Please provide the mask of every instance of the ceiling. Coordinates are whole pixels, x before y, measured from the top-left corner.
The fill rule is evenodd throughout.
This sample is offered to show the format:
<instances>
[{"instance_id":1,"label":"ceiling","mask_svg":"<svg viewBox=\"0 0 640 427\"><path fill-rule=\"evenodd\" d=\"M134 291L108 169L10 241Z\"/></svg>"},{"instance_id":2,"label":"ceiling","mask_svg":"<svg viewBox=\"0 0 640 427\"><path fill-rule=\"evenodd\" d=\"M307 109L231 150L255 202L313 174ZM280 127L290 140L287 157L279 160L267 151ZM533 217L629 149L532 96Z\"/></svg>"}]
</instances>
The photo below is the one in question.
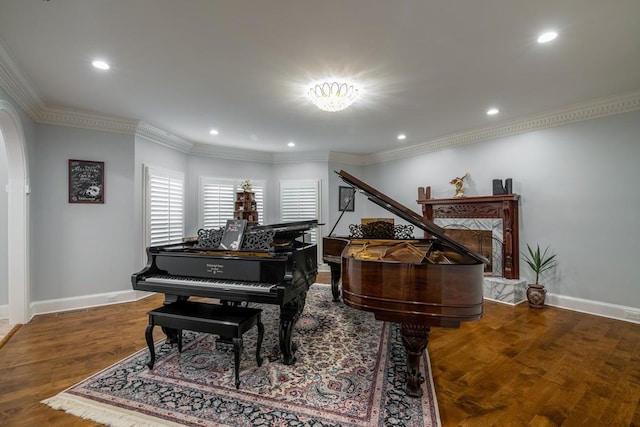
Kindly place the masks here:
<instances>
[{"instance_id":1,"label":"ceiling","mask_svg":"<svg viewBox=\"0 0 640 427\"><path fill-rule=\"evenodd\" d=\"M81 0L0 0L0 44L44 106L59 107L140 121L190 142L276 153L297 152L334 152L361 155L430 142L453 134L489 127L577 104L640 90L640 0L547 0L525 1L503 0L346 0L300 1L128 0L91 1ZM360 97L352 107L340 113L322 112L303 96L308 82L330 75L347 76L360 84ZM537 44L536 37L544 30L553 28L560 36L549 44ZM97 56L111 63L110 71L95 70L90 63ZM490 106L500 108L500 114L491 117L485 113ZM399 132L408 135L404 142L397 139ZM208 134L212 127L220 131L216 136Z\"/></svg>"}]
</instances>

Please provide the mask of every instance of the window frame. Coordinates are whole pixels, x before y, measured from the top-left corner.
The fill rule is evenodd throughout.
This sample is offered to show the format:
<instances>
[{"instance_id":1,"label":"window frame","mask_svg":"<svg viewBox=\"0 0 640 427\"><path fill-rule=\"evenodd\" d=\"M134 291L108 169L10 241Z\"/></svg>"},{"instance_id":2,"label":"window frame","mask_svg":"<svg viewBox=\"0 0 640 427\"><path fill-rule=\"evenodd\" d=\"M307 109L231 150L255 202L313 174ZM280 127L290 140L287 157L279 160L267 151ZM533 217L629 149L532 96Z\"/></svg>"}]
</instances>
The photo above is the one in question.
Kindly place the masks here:
<instances>
[{"instance_id":1,"label":"window frame","mask_svg":"<svg viewBox=\"0 0 640 427\"><path fill-rule=\"evenodd\" d=\"M185 174L181 172L164 168L147 165L143 165L144 181L144 207L143 211L144 218L143 237L145 247L163 245L175 243L179 243L185 238L185 207L186 187ZM154 177L159 180L163 179L168 180L168 205L167 232L168 238L163 242L152 242L153 236L153 203L152 199L154 190L153 181ZM172 206L171 196L173 192L174 187L171 183L180 184L180 201L176 205ZM175 221L172 217L172 213L179 204L179 220ZM179 232L179 237L172 237L176 230L171 226L172 222L178 224Z\"/></svg>"}]
</instances>

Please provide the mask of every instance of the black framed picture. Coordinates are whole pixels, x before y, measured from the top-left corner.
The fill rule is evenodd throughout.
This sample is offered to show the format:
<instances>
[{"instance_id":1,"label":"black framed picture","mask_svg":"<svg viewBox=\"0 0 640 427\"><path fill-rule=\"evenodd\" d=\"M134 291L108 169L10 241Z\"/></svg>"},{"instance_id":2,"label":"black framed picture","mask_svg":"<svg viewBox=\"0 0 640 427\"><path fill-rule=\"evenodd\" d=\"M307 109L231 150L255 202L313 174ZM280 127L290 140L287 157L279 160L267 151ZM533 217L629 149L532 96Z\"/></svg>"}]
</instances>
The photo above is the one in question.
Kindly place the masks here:
<instances>
[{"instance_id":1,"label":"black framed picture","mask_svg":"<svg viewBox=\"0 0 640 427\"><path fill-rule=\"evenodd\" d=\"M355 205L355 188L351 187L343 186L339 186L339 211L354 211Z\"/></svg>"},{"instance_id":2,"label":"black framed picture","mask_svg":"<svg viewBox=\"0 0 640 427\"><path fill-rule=\"evenodd\" d=\"M104 204L104 162L70 159L68 162L69 188L69 203L81 203Z\"/></svg>"}]
</instances>

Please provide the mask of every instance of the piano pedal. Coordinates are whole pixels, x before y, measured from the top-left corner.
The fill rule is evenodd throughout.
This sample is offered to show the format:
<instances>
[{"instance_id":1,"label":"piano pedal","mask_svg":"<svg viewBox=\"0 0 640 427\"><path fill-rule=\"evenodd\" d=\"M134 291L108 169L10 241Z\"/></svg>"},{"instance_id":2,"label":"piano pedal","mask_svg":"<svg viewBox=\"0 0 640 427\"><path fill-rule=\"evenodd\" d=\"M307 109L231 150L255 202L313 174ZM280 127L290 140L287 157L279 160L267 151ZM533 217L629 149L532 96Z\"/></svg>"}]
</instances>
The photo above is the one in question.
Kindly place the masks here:
<instances>
[{"instance_id":1,"label":"piano pedal","mask_svg":"<svg viewBox=\"0 0 640 427\"><path fill-rule=\"evenodd\" d=\"M248 307L249 305L250 304L246 301L238 301L220 300L221 304L225 306L236 307Z\"/></svg>"},{"instance_id":2,"label":"piano pedal","mask_svg":"<svg viewBox=\"0 0 640 427\"><path fill-rule=\"evenodd\" d=\"M166 336L165 344L173 345L174 344L178 344L179 340L179 337L176 329L162 327L162 329Z\"/></svg>"}]
</instances>

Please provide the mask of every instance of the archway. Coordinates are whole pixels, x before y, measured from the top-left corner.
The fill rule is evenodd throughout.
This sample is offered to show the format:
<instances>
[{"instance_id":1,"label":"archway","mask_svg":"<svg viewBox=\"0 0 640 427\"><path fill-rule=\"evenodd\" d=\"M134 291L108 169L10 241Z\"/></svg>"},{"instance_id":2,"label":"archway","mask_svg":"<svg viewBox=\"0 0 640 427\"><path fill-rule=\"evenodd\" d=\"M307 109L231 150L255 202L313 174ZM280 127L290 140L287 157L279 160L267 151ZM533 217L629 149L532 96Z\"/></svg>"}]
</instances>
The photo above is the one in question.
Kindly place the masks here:
<instances>
[{"instance_id":1,"label":"archway","mask_svg":"<svg viewBox=\"0 0 640 427\"><path fill-rule=\"evenodd\" d=\"M29 307L30 303L28 264L28 216L28 205L29 179L26 147L22 125L17 112L13 106L4 100L0 100L0 132L7 152L8 174L8 275L8 294L9 324L27 323L30 319L31 315Z\"/></svg>"}]
</instances>

